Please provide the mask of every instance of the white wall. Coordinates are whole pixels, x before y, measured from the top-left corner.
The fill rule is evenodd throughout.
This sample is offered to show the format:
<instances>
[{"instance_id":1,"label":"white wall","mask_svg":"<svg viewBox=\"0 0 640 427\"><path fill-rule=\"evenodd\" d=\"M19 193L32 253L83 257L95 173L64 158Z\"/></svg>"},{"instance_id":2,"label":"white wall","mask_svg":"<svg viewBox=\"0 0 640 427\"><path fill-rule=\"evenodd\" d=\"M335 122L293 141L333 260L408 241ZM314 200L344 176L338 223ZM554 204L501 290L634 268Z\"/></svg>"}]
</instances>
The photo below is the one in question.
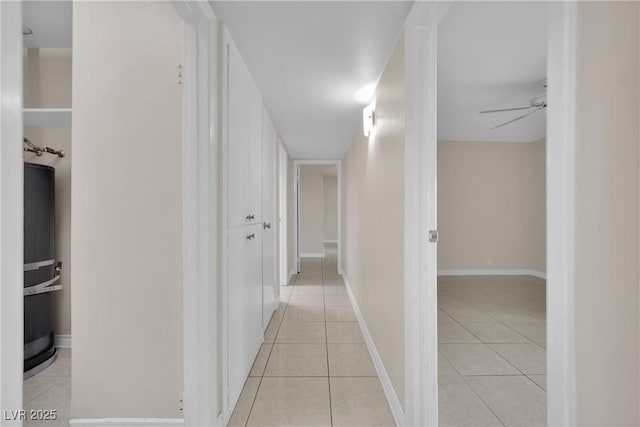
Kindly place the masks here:
<instances>
[{"instance_id":1,"label":"white wall","mask_svg":"<svg viewBox=\"0 0 640 427\"><path fill-rule=\"evenodd\" d=\"M74 154L72 160L72 278L74 285L72 304L73 343L71 418L110 417L181 417L178 400L183 389L182 338L182 89L177 80L177 67L182 61L182 24L170 2L73 2L73 125Z\"/></svg>"},{"instance_id":2,"label":"white wall","mask_svg":"<svg viewBox=\"0 0 640 427\"><path fill-rule=\"evenodd\" d=\"M546 256L545 145L544 141L524 143L510 142L462 142L440 141L438 145L438 270L451 270L485 269L490 270L532 270L542 273L546 272Z\"/></svg>"},{"instance_id":3,"label":"white wall","mask_svg":"<svg viewBox=\"0 0 640 427\"><path fill-rule=\"evenodd\" d=\"M299 233L300 255L305 257L305 254L323 254L324 218L323 173L326 166L316 165L300 165L300 218Z\"/></svg>"},{"instance_id":4,"label":"white wall","mask_svg":"<svg viewBox=\"0 0 640 427\"><path fill-rule=\"evenodd\" d=\"M71 127L53 128L38 128L25 128L24 135L38 146L48 146L65 151L64 159L47 153L39 157L32 153L25 152L24 159L28 162L48 165L55 168L55 250L56 260L63 262L63 269L59 283L63 289L55 293L55 321L54 326L55 334L71 335L71 309L70 252L71 234L70 230L71 216ZM24 104L26 108L71 108L72 50L68 49L24 49Z\"/></svg>"},{"instance_id":5,"label":"white wall","mask_svg":"<svg viewBox=\"0 0 640 427\"><path fill-rule=\"evenodd\" d=\"M640 4L636 2L578 2L577 56L576 185L575 258L576 274L575 281L576 337L577 421L579 425L640 425L639 281L640 163L639 159L640 75Z\"/></svg>"},{"instance_id":6,"label":"white wall","mask_svg":"<svg viewBox=\"0 0 640 427\"><path fill-rule=\"evenodd\" d=\"M336 241L338 238L337 228L338 226L337 197L338 197L337 188L337 176L325 175L323 178L323 240Z\"/></svg>"}]
</instances>

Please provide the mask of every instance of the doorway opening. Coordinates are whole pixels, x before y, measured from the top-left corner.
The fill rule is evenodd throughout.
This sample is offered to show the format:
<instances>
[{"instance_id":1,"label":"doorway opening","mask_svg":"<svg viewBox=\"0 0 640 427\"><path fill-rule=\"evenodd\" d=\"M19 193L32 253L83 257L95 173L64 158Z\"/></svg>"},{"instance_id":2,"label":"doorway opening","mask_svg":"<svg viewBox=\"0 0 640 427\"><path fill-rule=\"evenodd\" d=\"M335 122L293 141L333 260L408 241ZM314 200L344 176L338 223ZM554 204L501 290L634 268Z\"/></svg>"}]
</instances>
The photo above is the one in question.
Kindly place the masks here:
<instances>
[{"instance_id":1,"label":"doorway opening","mask_svg":"<svg viewBox=\"0 0 640 427\"><path fill-rule=\"evenodd\" d=\"M23 95L24 227L24 304L23 409L28 412L46 407L52 418L65 422L70 419L71 379L71 282L70 278L71 252L71 207L72 145L71 141L72 91L72 2L30 2L24 4L22 17L23 31Z\"/></svg>"},{"instance_id":2,"label":"doorway opening","mask_svg":"<svg viewBox=\"0 0 640 427\"><path fill-rule=\"evenodd\" d=\"M439 419L441 425L467 425L478 422L484 425L546 424L546 190L545 186L547 34L548 6L544 3L481 3L454 3L438 26L438 152L437 156L438 256L437 266Z\"/></svg>"},{"instance_id":3,"label":"doorway opening","mask_svg":"<svg viewBox=\"0 0 640 427\"><path fill-rule=\"evenodd\" d=\"M323 258L325 254L325 246L331 251L335 251L335 274L341 274L341 210L342 206L341 195L341 160L296 160L294 164L295 179L294 184L294 258L299 274L301 270L302 258Z\"/></svg>"}]
</instances>

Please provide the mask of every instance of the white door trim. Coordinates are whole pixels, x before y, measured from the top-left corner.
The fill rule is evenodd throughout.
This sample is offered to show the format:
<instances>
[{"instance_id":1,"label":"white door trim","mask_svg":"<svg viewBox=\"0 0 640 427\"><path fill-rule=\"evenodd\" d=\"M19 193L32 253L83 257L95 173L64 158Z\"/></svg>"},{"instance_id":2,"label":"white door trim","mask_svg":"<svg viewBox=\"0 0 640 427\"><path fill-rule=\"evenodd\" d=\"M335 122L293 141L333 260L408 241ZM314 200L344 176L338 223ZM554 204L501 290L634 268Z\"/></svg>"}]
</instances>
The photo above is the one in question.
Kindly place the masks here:
<instances>
[{"instance_id":1,"label":"white door trim","mask_svg":"<svg viewBox=\"0 0 640 427\"><path fill-rule=\"evenodd\" d=\"M298 229L299 223L299 188L300 166L305 165L335 165L337 169L337 182L338 190L337 213L338 217L337 222L337 269L338 274L342 275L342 194L342 160L294 160L294 192L293 190L294 204L294 259L296 272L299 272L300 264L299 237Z\"/></svg>"},{"instance_id":2,"label":"white door trim","mask_svg":"<svg viewBox=\"0 0 640 427\"><path fill-rule=\"evenodd\" d=\"M548 89L546 162L547 226L546 240L547 244L547 407L548 425L576 425L575 315L575 218L576 78L577 2L550 3L548 30L548 62L547 75Z\"/></svg>"},{"instance_id":3,"label":"white door trim","mask_svg":"<svg viewBox=\"0 0 640 427\"><path fill-rule=\"evenodd\" d=\"M23 246L23 153L22 149L23 127L23 76L22 6L21 2L0 2L0 196L0 233L2 237L0 246L0 412L23 409ZM22 422L18 420L2 420L2 426L21 426Z\"/></svg>"},{"instance_id":4,"label":"white door trim","mask_svg":"<svg viewBox=\"0 0 640 427\"><path fill-rule=\"evenodd\" d=\"M409 14L405 26L405 150L404 158L405 172L404 223L405 354L405 416L404 425L438 425L437 338L437 297L436 274L437 245L428 242L428 230L437 228L436 208L432 205L436 199L437 184L435 180L436 160L434 155L437 145L437 26L449 7L451 2L415 2Z\"/></svg>"},{"instance_id":5,"label":"white door trim","mask_svg":"<svg viewBox=\"0 0 640 427\"><path fill-rule=\"evenodd\" d=\"M218 218L218 148L219 136L217 119L218 113L218 48L219 42L217 18L208 2L200 1L174 0L173 4L178 14L184 21L184 53L183 76L184 94L183 103L183 271L183 324L184 426L222 425L219 416L218 364L220 347L217 310L218 304Z\"/></svg>"},{"instance_id":6,"label":"white door trim","mask_svg":"<svg viewBox=\"0 0 640 427\"><path fill-rule=\"evenodd\" d=\"M435 159L424 158L424 152L436 152L429 144L437 144L436 120L437 56L437 28L451 2L415 2L405 24L406 80L405 170L405 425L438 425L437 383L436 266L436 255L429 249L437 246L427 244L427 230L436 225L435 206L426 206L425 202L437 187L424 170L424 165L436 168ZM576 43L576 2L561 2L550 6L548 66L547 159L547 361L548 383L547 401L549 425L576 425L574 272L575 237L574 232L575 111Z\"/></svg>"}]
</instances>

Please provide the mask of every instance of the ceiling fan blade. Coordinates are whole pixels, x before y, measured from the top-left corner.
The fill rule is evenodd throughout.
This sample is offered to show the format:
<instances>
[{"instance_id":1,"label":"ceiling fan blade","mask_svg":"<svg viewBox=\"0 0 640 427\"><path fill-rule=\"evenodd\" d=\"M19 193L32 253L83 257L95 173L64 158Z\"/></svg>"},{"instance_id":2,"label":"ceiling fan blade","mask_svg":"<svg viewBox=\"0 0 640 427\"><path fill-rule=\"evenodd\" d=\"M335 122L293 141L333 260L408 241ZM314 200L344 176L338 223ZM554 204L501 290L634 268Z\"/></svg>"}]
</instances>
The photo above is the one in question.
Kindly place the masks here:
<instances>
[{"instance_id":1,"label":"ceiling fan blade","mask_svg":"<svg viewBox=\"0 0 640 427\"><path fill-rule=\"evenodd\" d=\"M511 120L494 127L490 128L490 130L494 130L495 129L500 128L514 122L522 119L530 115L535 113L541 109L542 108L536 108L535 110L530 112Z\"/></svg>"},{"instance_id":2,"label":"ceiling fan blade","mask_svg":"<svg viewBox=\"0 0 640 427\"><path fill-rule=\"evenodd\" d=\"M519 107L503 109L487 110L481 111L478 113L482 114L487 113L504 112L513 111L523 110L527 110L533 108L537 108L532 106L528 106L526 107Z\"/></svg>"}]
</instances>

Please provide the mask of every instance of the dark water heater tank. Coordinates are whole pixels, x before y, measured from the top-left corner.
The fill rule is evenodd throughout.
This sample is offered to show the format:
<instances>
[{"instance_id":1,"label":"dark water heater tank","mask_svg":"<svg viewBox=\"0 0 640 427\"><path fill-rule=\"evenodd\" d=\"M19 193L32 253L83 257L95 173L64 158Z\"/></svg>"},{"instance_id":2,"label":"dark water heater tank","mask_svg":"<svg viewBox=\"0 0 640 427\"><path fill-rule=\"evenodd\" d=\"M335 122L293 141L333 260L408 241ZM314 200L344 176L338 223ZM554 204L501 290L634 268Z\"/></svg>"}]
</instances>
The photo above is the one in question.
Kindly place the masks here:
<instances>
[{"instance_id":1,"label":"dark water heater tank","mask_svg":"<svg viewBox=\"0 0 640 427\"><path fill-rule=\"evenodd\" d=\"M54 342L54 291L59 289L60 268L55 262L55 171L53 167L29 163L24 163L24 368L25 376L33 375L48 366L54 360L56 353Z\"/></svg>"}]
</instances>

